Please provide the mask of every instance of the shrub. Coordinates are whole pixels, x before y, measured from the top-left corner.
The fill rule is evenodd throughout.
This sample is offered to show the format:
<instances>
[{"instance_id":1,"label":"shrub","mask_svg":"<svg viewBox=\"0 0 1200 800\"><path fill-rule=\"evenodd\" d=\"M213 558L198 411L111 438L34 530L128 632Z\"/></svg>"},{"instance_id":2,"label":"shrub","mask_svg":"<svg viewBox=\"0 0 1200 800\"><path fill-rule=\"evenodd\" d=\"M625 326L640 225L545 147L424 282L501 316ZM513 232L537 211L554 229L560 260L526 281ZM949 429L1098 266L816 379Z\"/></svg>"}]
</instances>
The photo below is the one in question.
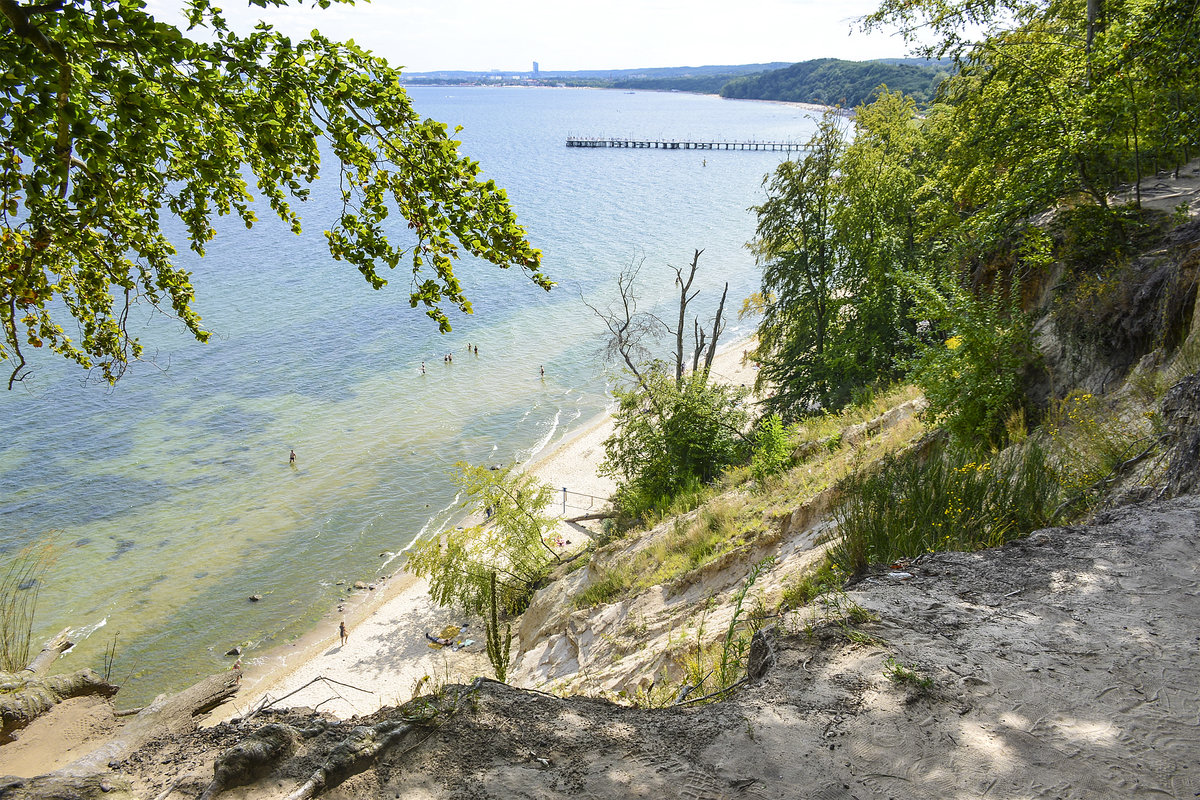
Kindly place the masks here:
<instances>
[{"instance_id":1,"label":"shrub","mask_svg":"<svg viewBox=\"0 0 1200 800\"><path fill-rule=\"evenodd\" d=\"M677 496L691 494L720 475L722 469L744 458L744 430L750 414L744 406L746 388L708 383L705 372L692 373L679 383L660 366L644 374L640 387L616 392L620 404L614 415L615 432L605 443L605 459L600 468L602 474L613 476L619 485L613 500L629 517L640 517L649 512L668 508Z\"/></svg>"},{"instance_id":2,"label":"shrub","mask_svg":"<svg viewBox=\"0 0 1200 800\"><path fill-rule=\"evenodd\" d=\"M779 414L772 413L761 419L754 438L754 446L751 458L751 471L752 475L761 488L766 479L782 472L790 466L790 442Z\"/></svg>"},{"instance_id":3,"label":"shrub","mask_svg":"<svg viewBox=\"0 0 1200 800\"><path fill-rule=\"evenodd\" d=\"M878 469L867 475L852 476L844 486L844 500L836 511L841 537L831 556L836 566L855 575L871 564L886 563L941 550L972 550L994 546L1049 524L1061 492L1057 477L1038 442L1029 439L1024 446L994 456L989 460L957 448L923 457L915 453L886 458Z\"/></svg>"},{"instance_id":4,"label":"shrub","mask_svg":"<svg viewBox=\"0 0 1200 800\"><path fill-rule=\"evenodd\" d=\"M1005 306L998 294L982 300L955 285L942 289L921 276L908 276L907 282L920 310L933 329L932 340L921 343L911 377L923 390L929 402L928 414L935 423L943 424L959 445L968 448L997 446L1003 442L1005 421L1022 400L1021 387L1025 371L1034 361L1031 327L1027 318L1016 306Z\"/></svg>"},{"instance_id":5,"label":"shrub","mask_svg":"<svg viewBox=\"0 0 1200 800\"><path fill-rule=\"evenodd\" d=\"M1151 445L1155 437L1155 419L1153 414L1126 421L1116 409L1107 407L1100 399L1089 393L1074 392L1054 405L1045 424L1051 451L1059 465L1060 480L1064 491L1072 496L1071 507L1083 510L1094 505L1105 493L1107 480L1119 470L1125 461Z\"/></svg>"}]
</instances>

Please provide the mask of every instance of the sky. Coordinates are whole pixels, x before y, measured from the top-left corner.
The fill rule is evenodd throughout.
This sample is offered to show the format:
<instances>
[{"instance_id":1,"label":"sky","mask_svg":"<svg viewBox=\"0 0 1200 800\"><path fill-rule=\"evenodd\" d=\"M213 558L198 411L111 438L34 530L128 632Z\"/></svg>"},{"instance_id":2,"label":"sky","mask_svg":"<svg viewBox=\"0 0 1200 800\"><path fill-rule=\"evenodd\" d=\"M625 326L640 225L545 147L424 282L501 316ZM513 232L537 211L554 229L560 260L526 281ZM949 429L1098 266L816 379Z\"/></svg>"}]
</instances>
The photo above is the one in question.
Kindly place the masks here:
<instances>
[{"instance_id":1,"label":"sky","mask_svg":"<svg viewBox=\"0 0 1200 800\"><path fill-rule=\"evenodd\" d=\"M320 10L301 3L282 9L249 8L243 0L231 0L222 7L228 19L241 30L261 17L293 37L303 37L315 28L333 39L352 40L407 71L470 70L529 71L536 60L542 71L719 65L802 61L826 56L858 60L907 55L907 48L899 36L883 33L863 34L855 19L876 9L876 0L594 0L378 0ZM147 0L148 9L162 21L180 25L179 0Z\"/></svg>"}]
</instances>

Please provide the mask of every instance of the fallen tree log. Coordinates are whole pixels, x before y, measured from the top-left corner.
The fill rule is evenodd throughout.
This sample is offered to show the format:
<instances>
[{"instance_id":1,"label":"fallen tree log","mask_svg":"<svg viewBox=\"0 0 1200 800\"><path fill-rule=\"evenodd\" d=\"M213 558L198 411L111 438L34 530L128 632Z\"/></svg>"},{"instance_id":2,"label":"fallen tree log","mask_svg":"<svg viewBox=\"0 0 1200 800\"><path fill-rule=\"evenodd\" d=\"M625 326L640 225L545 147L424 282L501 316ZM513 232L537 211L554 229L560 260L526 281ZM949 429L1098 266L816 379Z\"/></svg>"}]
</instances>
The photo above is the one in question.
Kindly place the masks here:
<instances>
[{"instance_id":1,"label":"fallen tree log","mask_svg":"<svg viewBox=\"0 0 1200 800\"><path fill-rule=\"evenodd\" d=\"M583 521L605 519L616 518L619 512L611 511L602 511L576 516L563 520L568 523L575 523Z\"/></svg>"},{"instance_id":2,"label":"fallen tree log","mask_svg":"<svg viewBox=\"0 0 1200 800\"><path fill-rule=\"evenodd\" d=\"M42 649L38 654L22 671L31 673L41 678L47 674L59 656L73 645L68 636L69 628L62 631L43 645Z\"/></svg>"},{"instance_id":3,"label":"fallen tree log","mask_svg":"<svg viewBox=\"0 0 1200 800\"><path fill-rule=\"evenodd\" d=\"M62 775L83 775L101 772L111 763L123 760L152 739L164 735L190 732L197 727L197 717L210 711L238 692L241 674L237 669L213 675L173 695L161 695L123 726L115 736L96 750L57 771Z\"/></svg>"}]
</instances>

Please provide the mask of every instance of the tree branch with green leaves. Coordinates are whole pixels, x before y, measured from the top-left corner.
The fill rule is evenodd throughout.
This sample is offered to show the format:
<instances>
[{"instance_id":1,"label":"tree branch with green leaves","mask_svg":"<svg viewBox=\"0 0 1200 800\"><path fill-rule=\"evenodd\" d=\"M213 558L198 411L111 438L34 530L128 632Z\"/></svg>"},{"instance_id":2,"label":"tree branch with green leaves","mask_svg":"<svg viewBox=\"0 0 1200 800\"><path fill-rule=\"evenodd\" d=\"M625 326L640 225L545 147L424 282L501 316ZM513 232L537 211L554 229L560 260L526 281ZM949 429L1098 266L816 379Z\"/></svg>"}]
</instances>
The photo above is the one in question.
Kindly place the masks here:
<instances>
[{"instance_id":1,"label":"tree branch with green leaves","mask_svg":"<svg viewBox=\"0 0 1200 800\"><path fill-rule=\"evenodd\" d=\"M450 330L449 308L470 314L471 306L455 273L455 261L468 254L505 269L517 268L542 290L552 286L501 188L482 178L479 165L460 154L447 126L418 116L399 81L400 71L352 43L335 42L317 33L296 42L262 22L247 34L235 32L209 0L187 0L188 31L155 20L139 0L69 0L39 4L0 0L0 118L0 358L12 365L9 386L26 376L28 354L43 347L115 381L143 347L125 326L131 304L143 302L177 317L197 340L206 341L193 286L161 224L164 213L181 219L189 248L201 256L216 233L215 217L235 214L250 228L262 204L298 234L302 222L294 205L309 198L310 186L324 173L338 176L344 208L325 234L331 257L354 265L374 289L387 285L386 272L406 265L410 306L421 306L442 331ZM260 7L285 5L284 0L250 0Z\"/></svg>"}]
</instances>

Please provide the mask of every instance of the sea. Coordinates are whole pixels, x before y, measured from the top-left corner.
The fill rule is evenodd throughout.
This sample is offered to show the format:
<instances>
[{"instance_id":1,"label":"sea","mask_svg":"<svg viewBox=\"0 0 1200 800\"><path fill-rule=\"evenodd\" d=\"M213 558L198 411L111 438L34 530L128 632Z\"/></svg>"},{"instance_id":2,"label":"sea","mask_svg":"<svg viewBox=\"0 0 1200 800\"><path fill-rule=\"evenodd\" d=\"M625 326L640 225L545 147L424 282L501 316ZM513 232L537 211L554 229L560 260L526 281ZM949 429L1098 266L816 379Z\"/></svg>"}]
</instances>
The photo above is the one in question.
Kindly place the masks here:
<instances>
[{"instance_id":1,"label":"sea","mask_svg":"<svg viewBox=\"0 0 1200 800\"><path fill-rule=\"evenodd\" d=\"M805 142L817 126L813 110L798 106L677 93L535 87L415 87L408 90L417 112L449 124L465 153L505 190L556 288L546 294L520 273L467 259L455 266L475 313L453 314L447 335L408 302L409 276L401 265L383 290L374 292L354 269L329 257L322 235L340 204L336 177L323 177L301 209L305 231L297 237L264 208L250 231L237 219L222 219L203 259L188 251L180 225L167 225L196 286L195 305L213 339L200 345L163 311L139 305L130 321L146 352L115 386L41 352L29 378L0 398L0 556L9 564L25 546L51 541L54 559L39 583L33 646L66 627L77 642L58 669L93 667L122 685L122 706L134 706L229 666L226 650L241 645L248 658L301 636L331 610L355 581L369 582L401 569L406 549L462 519L462 501L453 479L455 463L526 464L608 409L619 370L602 359L601 323L591 309L615 302L617 273L639 264L638 301L642 310L671 309L678 296L671 267L686 267L700 249L695 312L708 319L729 282L727 343L752 332L754 320L736 318L743 299L758 289L760 272L749 249L764 177L789 155L783 152L565 147L567 136Z\"/></svg>"}]
</instances>

